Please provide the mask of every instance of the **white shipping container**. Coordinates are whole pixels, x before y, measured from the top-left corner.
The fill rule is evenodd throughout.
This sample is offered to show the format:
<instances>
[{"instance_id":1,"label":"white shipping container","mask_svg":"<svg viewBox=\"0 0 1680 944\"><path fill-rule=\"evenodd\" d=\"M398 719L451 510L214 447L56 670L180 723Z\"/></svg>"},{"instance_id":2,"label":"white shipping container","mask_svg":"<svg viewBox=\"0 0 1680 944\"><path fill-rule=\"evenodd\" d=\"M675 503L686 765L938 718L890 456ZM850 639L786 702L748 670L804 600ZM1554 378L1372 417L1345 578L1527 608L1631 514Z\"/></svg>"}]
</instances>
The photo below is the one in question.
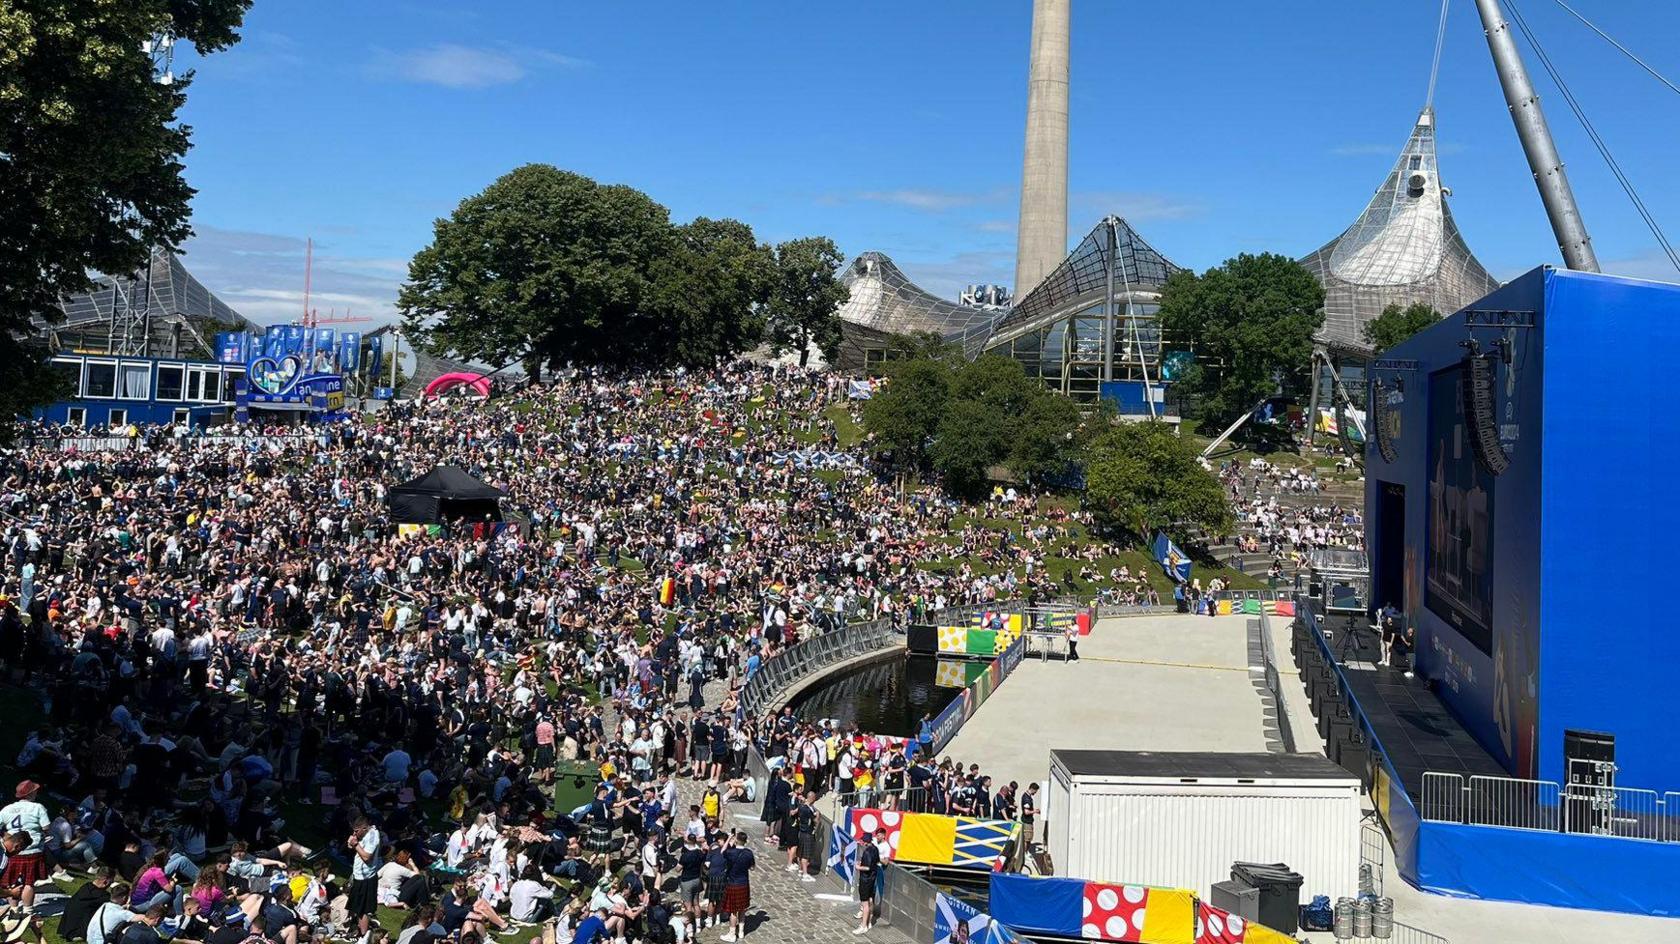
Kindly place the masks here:
<instances>
[{"instance_id":1,"label":"white shipping container","mask_svg":"<svg viewBox=\"0 0 1680 944\"><path fill-rule=\"evenodd\" d=\"M1057 875L1100 881L1189 889L1208 899L1213 883L1229 880L1232 862L1282 863L1303 876L1301 901L1309 901L1313 895L1352 896L1357 892L1362 810L1360 781L1341 767L1318 755L1187 753L1072 750L1053 751L1044 810L1047 846Z\"/></svg>"}]
</instances>

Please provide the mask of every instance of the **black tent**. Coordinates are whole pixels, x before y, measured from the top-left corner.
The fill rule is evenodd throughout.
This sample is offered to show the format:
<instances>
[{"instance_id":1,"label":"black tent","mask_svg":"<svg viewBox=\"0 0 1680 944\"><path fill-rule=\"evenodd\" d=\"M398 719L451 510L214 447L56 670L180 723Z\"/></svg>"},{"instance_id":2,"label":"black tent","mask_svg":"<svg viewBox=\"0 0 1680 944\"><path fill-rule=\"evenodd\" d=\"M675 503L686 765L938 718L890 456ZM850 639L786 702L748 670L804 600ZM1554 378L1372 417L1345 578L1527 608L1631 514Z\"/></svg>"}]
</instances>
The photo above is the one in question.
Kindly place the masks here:
<instances>
[{"instance_id":1,"label":"black tent","mask_svg":"<svg viewBox=\"0 0 1680 944\"><path fill-rule=\"evenodd\" d=\"M393 521L400 523L429 524L440 523L448 519L465 518L469 520L501 520L498 500L507 497L505 492L482 482L456 465L442 465L421 477L390 489L387 498Z\"/></svg>"}]
</instances>

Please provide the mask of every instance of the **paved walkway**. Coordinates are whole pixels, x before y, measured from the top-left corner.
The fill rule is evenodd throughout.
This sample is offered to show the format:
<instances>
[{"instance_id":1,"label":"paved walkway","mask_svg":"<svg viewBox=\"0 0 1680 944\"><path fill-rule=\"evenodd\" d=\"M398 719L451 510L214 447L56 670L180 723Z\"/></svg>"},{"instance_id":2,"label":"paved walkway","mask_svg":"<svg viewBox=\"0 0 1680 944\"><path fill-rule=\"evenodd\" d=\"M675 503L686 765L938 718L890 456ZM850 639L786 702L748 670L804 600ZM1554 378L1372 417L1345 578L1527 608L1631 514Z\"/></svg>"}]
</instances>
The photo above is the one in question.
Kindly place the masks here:
<instances>
[{"instance_id":1,"label":"paved walkway","mask_svg":"<svg viewBox=\"0 0 1680 944\"><path fill-rule=\"evenodd\" d=\"M739 803L725 809L725 827L748 832L757 861L752 877L752 903L747 922L749 942L821 942L829 944L872 940L881 944L914 944L909 937L894 928L879 923L868 935L855 936L857 903L825 876L814 883L800 882L798 874L785 871L785 854L763 843L764 828L753 805ZM677 780L680 804L677 822L686 816L687 805L700 803L704 782L684 778ZM727 694L727 682L714 680L702 690L708 707L719 704ZM701 931L697 939L703 942L718 942L727 930L727 923ZM617 721L609 706L609 724Z\"/></svg>"},{"instance_id":2,"label":"paved walkway","mask_svg":"<svg viewBox=\"0 0 1680 944\"><path fill-rule=\"evenodd\" d=\"M1079 662L1026 660L999 686L942 753L967 764L976 763L1000 785L1014 780L1022 787L1047 779L1051 749L1094 749L1263 752L1269 749L1262 701L1249 675L1248 618L1165 615L1103 619L1079 644Z\"/></svg>"}]
</instances>

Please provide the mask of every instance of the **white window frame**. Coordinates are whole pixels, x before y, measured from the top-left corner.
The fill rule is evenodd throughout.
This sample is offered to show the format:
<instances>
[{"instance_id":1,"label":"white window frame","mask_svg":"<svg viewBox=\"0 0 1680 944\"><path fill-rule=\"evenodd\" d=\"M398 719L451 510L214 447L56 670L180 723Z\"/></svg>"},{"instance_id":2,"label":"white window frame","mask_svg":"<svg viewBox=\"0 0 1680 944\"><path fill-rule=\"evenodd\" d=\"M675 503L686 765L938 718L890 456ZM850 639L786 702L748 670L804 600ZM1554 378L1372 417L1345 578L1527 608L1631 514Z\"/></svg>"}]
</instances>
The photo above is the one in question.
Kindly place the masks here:
<instances>
[{"instance_id":1,"label":"white window frame","mask_svg":"<svg viewBox=\"0 0 1680 944\"><path fill-rule=\"evenodd\" d=\"M108 413L108 426L114 428L127 425L128 421L127 408L111 408Z\"/></svg>"},{"instance_id":2,"label":"white window frame","mask_svg":"<svg viewBox=\"0 0 1680 944\"><path fill-rule=\"evenodd\" d=\"M67 409L67 416L66 420L68 425L84 428L87 426L87 408L83 407L71 407Z\"/></svg>"},{"instance_id":3,"label":"white window frame","mask_svg":"<svg viewBox=\"0 0 1680 944\"><path fill-rule=\"evenodd\" d=\"M159 362L154 377L153 389L154 399L166 402L179 402L183 400L187 387L187 379L186 365L181 363L163 363ZM180 376L180 395L166 397L162 395L161 384L161 373L166 370L177 371Z\"/></svg>"},{"instance_id":4,"label":"white window frame","mask_svg":"<svg viewBox=\"0 0 1680 944\"><path fill-rule=\"evenodd\" d=\"M73 398L80 398L84 387L85 375L85 359L77 357L54 357L51 362L54 368L65 367L74 369L75 377L73 388L68 395Z\"/></svg>"},{"instance_id":5,"label":"white window frame","mask_svg":"<svg viewBox=\"0 0 1680 944\"><path fill-rule=\"evenodd\" d=\"M198 378L198 395L189 397L193 402L214 403L221 402L220 391L222 372L219 367L196 367L189 367L189 376ZM215 397L209 396L204 388L206 383L213 378L218 385ZM191 393L192 383L189 379L188 389Z\"/></svg>"},{"instance_id":6,"label":"white window frame","mask_svg":"<svg viewBox=\"0 0 1680 944\"><path fill-rule=\"evenodd\" d=\"M244 376L246 371L239 369L224 369L222 379L222 398L221 402L231 404L237 402L236 387L236 380Z\"/></svg>"},{"instance_id":7,"label":"white window frame","mask_svg":"<svg viewBox=\"0 0 1680 944\"><path fill-rule=\"evenodd\" d=\"M111 400L115 398L117 383L118 361L114 359L98 359L90 358L85 361L82 374L82 397L89 399ZM108 367L112 370L111 393L100 395L92 392L91 377L91 370L96 367Z\"/></svg>"},{"instance_id":8,"label":"white window frame","mask_svg":"<svg viewBox=\"0 0 1680 944\"><path fill-rule=\"evenodd\" d=\"M183 423L190 423L191 419L191 409L183 407L181 408L174 408L171 421L178 424Z\"/></svg>"},{"instance_id":9,"label":"white window frame","mask_svg":"<svg viewBox=\"0 0 1680 944\"><path fill-rule=\"evenodd\" d=\"M151 362L121 361L117 369L116 399L129 400L149 400L152 390L152 366ZM127 375L139 375L146 388L137 395L128 391L124 379Z\"/></svg>"}]
</instances>

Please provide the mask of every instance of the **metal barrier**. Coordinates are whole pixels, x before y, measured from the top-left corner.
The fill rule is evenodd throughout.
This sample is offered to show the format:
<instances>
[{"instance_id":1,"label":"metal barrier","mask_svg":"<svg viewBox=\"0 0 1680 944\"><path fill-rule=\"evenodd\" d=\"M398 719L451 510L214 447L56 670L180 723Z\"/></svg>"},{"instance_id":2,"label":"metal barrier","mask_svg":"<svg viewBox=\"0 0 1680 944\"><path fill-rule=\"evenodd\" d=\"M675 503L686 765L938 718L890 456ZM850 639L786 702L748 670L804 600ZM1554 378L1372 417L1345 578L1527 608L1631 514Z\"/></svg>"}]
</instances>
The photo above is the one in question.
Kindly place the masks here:
<instances>
[{"instance_id":1,"label":"metal barrier","mask_svg":"<svg viewBox=\"0 0 1680 944\"><path fill-rule=\"evenodd\" d=\"M1555 782L1476 775L1468 778L1464 788L1463 821L1469 825L1483 825L1542 831L1557 831L1559 827L1559 788Z\"/></svg>"},{"instance_id":2,"label":"metal barrier","mask_svg":"<svg viewBox=\"0 0 1680 944\"><path fill-rule=\"evenodd\" d=\"M1422 775L1421 790L1420 816L1423 821L1461 823L1465 821L1465 796L1466 788L1461 775L1448 773L1426 772Z\"/></svg>"},{"instance_id":3,"label":"metal barrier","mask_svg":"<svg viewBox=\"0 0 1680 944\"><path fill-rule=\"evenodd\" d=\"M1271 637L1272 633L1269 616L1263 609L1259 616L1259 635L1264 667L1264 683L1271 695L1280 736L1285 752L1293 754L1296 750L1296 742L1285 705L1282 685L1277 666L1277 661Z\"/></svg>"},{"instance_id":4,"label":"metal barrier","mask_svg":"<svg viewBox=\"0 0 1680 944\"><path fill-rule=\"evenodd\" d=\"M881 921L917 942L936 940L935 923L937 908L938 889L918 875L896 864L887 863L884 870L884 879L877 905Z\"/></svg>"},{"instance_id":5,"label":"metal barrier","mask_svg":"<svg viewBox=\"0 0 1680 944\"><path fill-rule=\"evenodd\" d=\"M1435 772L1423 773L1420 816L1425 821L1549 832L1562 832L1641 841L1680 842L1680 792L1661 793L1647 789L1580 784L1562 785L1553 781Z\"/></svg>"},{"instance_id":6,"label":"metal barrier","mask_svg":"<svg viewBox=\"0 0 1680 944\"><path fill-rule=\"evenodd\" d=\"M1370 893L1380 898L1384 896L1385 867L1387 844L1386 837L1380 825L1369 818L1362 824L1360 844L1361 871L1362 869L1360 894Z\"/></svg>"},{"instance_id":7,"label":"metal barrier","mask_svg":"<svg viewBox=\"0 0 1680 944\"><path fill-rule=\"evenodd\" d=\"M876 620L870 622L850 624L834 632L820 635L798 642L764 663L742 688L740 707L744 713L758 714L776 697L784 692L794 683L821 669L858 656L887 649L897 644L903 638L890 620Z\"/></svg>"}]
</instances>

